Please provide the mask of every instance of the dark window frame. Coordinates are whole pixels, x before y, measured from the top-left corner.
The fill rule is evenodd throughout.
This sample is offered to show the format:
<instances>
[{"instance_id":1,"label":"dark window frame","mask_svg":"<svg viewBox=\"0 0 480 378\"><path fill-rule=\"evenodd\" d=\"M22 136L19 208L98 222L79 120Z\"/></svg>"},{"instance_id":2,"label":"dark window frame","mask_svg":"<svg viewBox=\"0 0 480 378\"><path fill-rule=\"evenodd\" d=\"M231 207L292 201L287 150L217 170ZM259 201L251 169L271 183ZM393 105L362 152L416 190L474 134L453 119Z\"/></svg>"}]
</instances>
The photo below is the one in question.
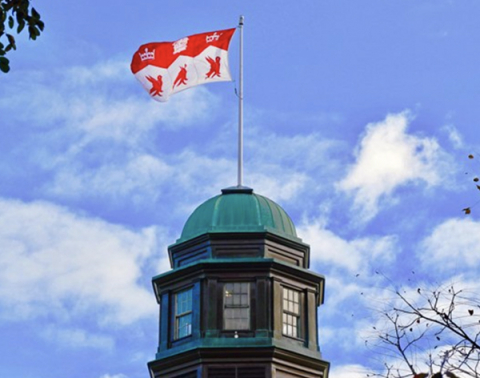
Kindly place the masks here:
<instances>
[{"instance_id":1,"label":"dark window frame","mask_svg":"<svg viewBox=\"0 0 480 378\"><path fill-rule=\"evenodd\" d=\"M174 300L173 323L174 327L173 341L180 340L192 336L193 330L193 287L182 288L182 289L175 292L173 296ZM189 302L189 308L182 312L178 312L179 306L179 295L183 294L186 293L190 293ZM190 317L190 321L187 325L188 329L186 335L180 332L184 327L180 328L180 320L185 318Z\"/></svg>"},{"instance_id":2,"label":"dark window frame","mask_svg":"<svg viewBox=\"0 0 480 378\"><path fill-rule=\"evenodd\" d=\"M222 330L225 331L238 331L243 332L252 330L252 297L251 293L252 287L251 282L245 281L229 281L223 282L222 289ZM241 328L233 327L229 328L226 323L227 319L226 314L228 310L235 310L237 309L247 309L248 315L247 322L248 322L247 327ZM240 297L239 303L235 304L235 300L233 298L233 303L226 303L226 291L228 286L230 285L232 296L239 295ZM235 285L245 285L247 290L243 290L240 286L240 292L235 292ZM242 296L247 296L246 304L242 304ZM234 285L232 290L231 285Z\"/></svg>"},{"instance_id":3,"label":"dark window frame","mask_svg":"<svg viewBox=\"0 0 480 378\"><path fill-rule=\"evenodd\" d=\"M303 319L303 295L302 291L292 287L282 286L282 335L296 339L303 339L302 335L303 329L302 325ZM295 322L291 321L295 318Z\"/></svg>"}]
</instances>

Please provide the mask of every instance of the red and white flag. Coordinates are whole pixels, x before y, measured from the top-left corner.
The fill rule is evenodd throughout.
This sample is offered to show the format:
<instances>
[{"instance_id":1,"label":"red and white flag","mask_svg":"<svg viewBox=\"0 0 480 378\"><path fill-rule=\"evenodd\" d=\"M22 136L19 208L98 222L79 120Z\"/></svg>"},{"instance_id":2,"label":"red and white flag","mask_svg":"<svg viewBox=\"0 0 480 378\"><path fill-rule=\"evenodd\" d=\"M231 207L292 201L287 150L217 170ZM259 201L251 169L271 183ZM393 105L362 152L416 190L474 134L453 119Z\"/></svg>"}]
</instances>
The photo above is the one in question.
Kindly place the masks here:
<instances>
[{"instance_id":1,"label":"red and white flag","mask_svg":"<svg viewBox=\"0 0 480 378\"><path fill-rule=\"evenodd\" d=\"M235 31L235 28L224 30L198 34L186 37L174 42L149 43L142 45L134 55L132 60L131 67L132 72L144 87L155 100L163 102L168 100L170 95L194 86L206 83L220 81L232 81L228 64L228 49L230 41Z\"/></svg>"}]
</instances>

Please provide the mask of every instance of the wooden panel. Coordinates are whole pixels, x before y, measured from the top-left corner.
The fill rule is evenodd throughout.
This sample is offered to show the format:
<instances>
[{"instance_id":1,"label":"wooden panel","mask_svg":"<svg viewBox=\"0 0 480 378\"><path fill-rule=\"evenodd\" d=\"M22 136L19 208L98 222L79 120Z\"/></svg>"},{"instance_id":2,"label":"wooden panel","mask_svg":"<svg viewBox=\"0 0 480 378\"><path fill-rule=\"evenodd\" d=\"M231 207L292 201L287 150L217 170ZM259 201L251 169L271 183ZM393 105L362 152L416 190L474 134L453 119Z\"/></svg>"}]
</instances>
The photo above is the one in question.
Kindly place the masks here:
<instances>
[{"instance_id":1,"label":"wooden panel","mask_svg":"<svg viewBox=\"0 0 480 378\"><path fill-rule=\"evenodd\" d=\"M265 257L269 257L273 258L290 263L296 266L306 267L307 263L305 260L305 251L295 249L276 243L267 240L266 247L266 253Z\"/></svg>"},{"instance_id":2,"label":"wooden panel","mask_svg":"<svg viewBox=\"0 0 480 378\"><path fill-rule=\"evenodd\" d=\"M257 331L260 330L267 332L269 327L270 303L268 296L267 290L269 279L264 277L260 278L258 276L256 280L257 298L258 304L256 307L256 319Z\"/></svg>"},{"instance_id":3,"label":"wooden panel","mask_svg":"<svg viewBox=\"0 0 480 378\"><path fill-rule=\"evenodd\" d=\"M224 366L220 367L208 367L207 372L207 377L210 378L236 378L236 370L235 366Z\"/></svg>"},{"instance_id":4,"label":"wooden panel","mask_svg":"<svg viewBox=\"0 0 480 378\"><path fill-rule=\"evenodd\" d=\"M212 243L212 253L213 257L223 258L242 257L263 257L263 248L264 250L263 242L247 241L240 241L236 240L234 241L221 241L223 242L216 241Z\"/></svg>"},{"instance_id":5,"label":"wooden panel","mask_svg":"<svg viewBox=\"0 0 480 378\"><path fill-rule=\"evenodd\" d=\"M307 294L307 322L308 332L307 336L308 344L308 348L312 350L318 350L318 336L317 313L317 308L316 297L315 293L308 289Z\"/></svg>"},{"instance_id":6,"label":"wooden panel","mask_svg":"<svg viewBox=\"0 0 480 378\"><path fill-rule=\"evenodd\" d=\"M209 250L206 248L202 248L198 249L192 249L178 253L176 253L174 257L175 261L175 267L179 267L187 265L198 260L208 258L209 256Z\"/></svg>"},{"instance_id":7,"label":"wooden panel","mask_svg":"<svg viewBox=\"0 0 480 378\"><path fill-rule=\"evenodd\" d=\"M212 366L208 367L207 374L207 378L266 378L266 366L244 366L233 365L229 366Z\"/></svg>"},{"instance_id":8,"label":"wooden panel","mask_svg":"<svg viewBox=\"0 0 480 378\"><path fill-rule=\"evenodd\" d=\"M172 376L172 378L197 378L197 370L195 370L190 372L189 372L178 375Z\"/></svg>"},{"instance_id":9,"label":"wooden panel","mask_svg":"<svg viewBox=\"0 0 480 378\"><path fill-rule=\"evenodd\" d=\"M205 329L210 337L211 331L217 331L213 333L215 336L218 334L217 319L218 304L217 290L217 279L213 278L209 278L206 283L207 289L205 293L204 302L203 301L202 311L206 320L206 325Z\"/></svg>"},{"instance_id":10,"label":"wooden panel","mask_svg":"<svg viewBox=\"0 0 480 378\"><path fill-rule=\"evenodd\" d=\"M322 378L323 374L322 373L318 374L311 374L304 371L300 371L292 369L284 370L277 369L275 373L274 378Z\"/></svg>"},{"instance_id":11,"label":"wooden panel","mask_svg":"<svg viewBox=\"0 0 480 378\"><path fill-rule=\"evenodd\" d=\"M283 338L282 331L282 287L280 282L276 279L274 279L273 284L273 310L274 334L274 338L279 339Z\"/></svg>"},{"instance_id":12,"label":"wooden panel","mask_svg":"<svg viewBox=\"0 0 480 378\"><path fill-rule=\"evenodd\" d=\"M256 367L238 367L237 372L237 378L265 378L266 376L266 371L265 366L260 366Z\"/></svg>"}]
</instances>

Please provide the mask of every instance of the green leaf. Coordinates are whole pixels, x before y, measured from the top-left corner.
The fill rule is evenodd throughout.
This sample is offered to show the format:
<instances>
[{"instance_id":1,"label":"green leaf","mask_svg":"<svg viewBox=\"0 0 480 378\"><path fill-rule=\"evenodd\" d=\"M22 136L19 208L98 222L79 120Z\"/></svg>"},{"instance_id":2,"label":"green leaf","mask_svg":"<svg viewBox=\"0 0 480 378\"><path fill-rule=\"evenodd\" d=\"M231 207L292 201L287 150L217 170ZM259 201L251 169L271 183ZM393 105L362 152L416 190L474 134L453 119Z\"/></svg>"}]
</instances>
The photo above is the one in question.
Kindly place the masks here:
<instances>
[{"instance_id":1,"label":"green leaf","mask_svg":"<svg viewBox=\"0 0 480 378\"><path fill-rule=\"evenodd\" d=\"M25 25L25 21L22 19L19 23L18 21L17 33L20 33L23 29Z\"/></svg>"},{"instance_id":2,"label":"green leaf","mask_svg":"<svg viewBox=\"0 0 480 378\"><path fill-rule=\"evenodd\" d=\"M24 17L21 12L16 11L18 12L15 13L16 19L18 24L22 21L24 21Z\"/></svg>"},{"instance_id":3,"label":"green leaf","mask_svg":"<svg viewBox=\"0 0 480 378\"><path fill-rule=\"evenodd\" d=\"M23 0L25 1L21 1L19 5L17 5L18 7L17 9L23 13L24 17L27 15L28 15L28 9L30 5L29 2L29 0Z\"/></svg>"},{"instance_id":4,"label":"green leaf","mask_svg":"<svg viewBox=\"0 0 480 378\"><path fill-rule=\"evenodd\" d=\"M6 51L8 51L12 49L16 50L16 45L15 40L13 36L9 34L6 34L9 44L5 50Z\"/></svg>"},{"instance_id":5,"label":"green leaf","mask_svg":"<svg viewBox=\"0 0 480 378\"><path fill-rule=\"evenodd\" d=\"M10 29L12 29L14 25L14 20L12 16L9 16L8 19L8 24Z\"/></svg>"},{"instance_id":6,"label":"green leaf","mask_svg":"<svg viewBox=\"0 0 480 378\"><path fill-rule=\"evenodd\" d=\"M33 8L32 7L31 14L32 12L32 17L37 20L41 19L40 18L40 14Z\"/></svg>"},{"instance_id":7,"label":"green leaf","mask_svg":"<svg viewBox=\"0 0 480 378\"><path fill-rule=\"evenodd\" d=\"M10 69L9 65L9 61L8 59L4 57L0 57L0 70L5 73L9 72Z\"/></svg>"},{"instance_id":8,"label":"green leaf","mask_svg":"<svg viewBox=\"0 0 480 378\"><path fill-rule=\"evenodd\" d=\"M438 372L438 373L433 374L431 378L441 378L444 376L440 373L442 372Z\"/></svg>"},{"instance_id":9,"label":"green leaf","mask_svg":"<svg viewBox=\"0 0 480 378\"><path fill-rule=\"evenodd\" d=\"M37 24L38 28L42 31L44 30L44 22L39 20L38 19Z\"/></svg>"},{"instance_id":10,"label":"green leaf","mask_svg":"<svg viewBox=\"0 0 480 378\"><path fill-rule=\"evenodd\" d=\"M35 26L30 25L28 28L29 32L30 39L35 40L36 40L36 38L38 34L38 32Z\"/></svg>"},{"instance_id":11,"label":"green leaf","mask_svg":"<svg viewBox=\"0 0 480 378\"><path fill-rule=\"evenodd\" d=\"M15 38L10 34L6 34L8 41L10 45L15 45Z\"/></svg>"}]
</instances>

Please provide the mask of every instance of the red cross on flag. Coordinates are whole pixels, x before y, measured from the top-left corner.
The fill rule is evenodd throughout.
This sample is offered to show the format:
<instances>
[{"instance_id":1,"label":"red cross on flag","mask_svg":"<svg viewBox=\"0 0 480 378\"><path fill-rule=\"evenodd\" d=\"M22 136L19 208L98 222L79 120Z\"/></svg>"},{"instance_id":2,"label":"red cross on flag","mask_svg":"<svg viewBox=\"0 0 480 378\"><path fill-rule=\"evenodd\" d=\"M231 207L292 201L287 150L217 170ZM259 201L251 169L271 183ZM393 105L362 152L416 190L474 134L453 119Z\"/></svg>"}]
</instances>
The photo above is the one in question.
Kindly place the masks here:
<instances>
[{"instance_id":1,"label":"red cross on flag","mask_svg":"<svg viewBox=\"0 0 480 378\"><path fill-rule=\"evenodd\" d=\"M131 67L132 72L144 87L155 100L163 102L168 101L170 95L194 86L206 83L220 81L232 81L228 65L228 49L230 41L235 31L235 28L230 29L198 34L186 37L174 42L149 43L142 45L134 55L132 60Z\"/></svg>"}]
</instances>

